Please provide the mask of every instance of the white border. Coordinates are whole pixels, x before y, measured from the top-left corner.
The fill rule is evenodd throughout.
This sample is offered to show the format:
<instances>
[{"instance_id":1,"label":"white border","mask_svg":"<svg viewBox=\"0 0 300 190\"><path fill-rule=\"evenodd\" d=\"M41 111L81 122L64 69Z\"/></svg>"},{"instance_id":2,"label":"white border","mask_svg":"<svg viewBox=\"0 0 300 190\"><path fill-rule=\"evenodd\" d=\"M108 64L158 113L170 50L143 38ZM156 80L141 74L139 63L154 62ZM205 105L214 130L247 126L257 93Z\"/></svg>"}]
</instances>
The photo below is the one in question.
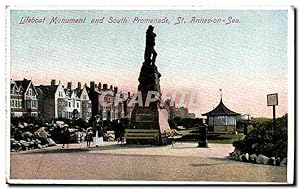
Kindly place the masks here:
<instances>
[{"instance_id":1,"label":"white border","mask_svg":"<svg viewBox=\"0 0 300 190\"><path fill-rule=\"evenodd\" d=\"M215 5L205 6L198 5L190 6L166 6L162 5L156 6L110 6L79 6L81 5L74 6L64 5L56 6L52 5L46 6L11 5L6 8L5 14L6 18L6 27L5 36L6 50L5 59L6 63L5 70L5 83L6 87L5 92L5 112L6 140L6 182L12 184L146 184L193 184L204 184L218 185L222 184L235 185L241 184L248 185L252 185L259 184L257 185L274 184L294 184L294 165L295 141L294 137L295 133L294 98L295 91L294 90L295 86L294 63L294 13L294 6L284 6L280 5L276 6L252 6L254 5L240 7L234 6L213 6ZM287 177L287 183L269 182L225 182L205 181L201 182L187 181L138 181L134 180L130 181L126 180L41 180L9 179L10 173L10 116L10 91L7 89L10 89L10 34L10 10L288 10L288 130L288 154Z\"/></svg>"},{"instance_id":2,"label":"white border","mask_svg":"<svg viewBox=\"0 0 300 190\"><path fill-rule=\"evenodd\" d=\"M288 154L287 175L287 182L291 184L294 182L294 177L295 173L294 169L295 165L294 166L295 148L295 138L294 140L295 134L295 114L294 116L295 106L294 98L295 90L295 82L294 84L295 78L295 69L294 65L296 64L294 58L294 53L295 49L294 44L294 40L295 36L294 31L295 24L294 15L295 11L293 6L288 11L288 47L287 51L288 55L287 57L288 61Z\"/></svg>"},{"instance_id":3,"label":"white border","mask_svg":"<svg viewBox=\"0 0 300 190\"><path fill-rule=\"evenodd\" d=\"M5 23L6 21L5 28L5 77L5 86L6 84L5 93L5 136L6 144L5 148L6 156L6 168L5 172L6 176L6 182L9 183L10 179L9 180L10 174L10 122L11 118L10 117L10 71L10 16L9 12L11 10L7 7L6 6L5 19Z\"/></svg>"},{"instance_id":4,"label":"white border","mask_svg":"<svg viewBox=\"0 0 300 190\"><path fill-rule=\"evenodd\" d=\"M199 5L187 6L172 6L168 5L150 6L83 6L85 5L77 6L28 6L10 5L8 9L13 10L214 10L267 10L287 10L293 8L290 6L218 6L214 5L206 6Z\"/></svg>"}]
</instances>

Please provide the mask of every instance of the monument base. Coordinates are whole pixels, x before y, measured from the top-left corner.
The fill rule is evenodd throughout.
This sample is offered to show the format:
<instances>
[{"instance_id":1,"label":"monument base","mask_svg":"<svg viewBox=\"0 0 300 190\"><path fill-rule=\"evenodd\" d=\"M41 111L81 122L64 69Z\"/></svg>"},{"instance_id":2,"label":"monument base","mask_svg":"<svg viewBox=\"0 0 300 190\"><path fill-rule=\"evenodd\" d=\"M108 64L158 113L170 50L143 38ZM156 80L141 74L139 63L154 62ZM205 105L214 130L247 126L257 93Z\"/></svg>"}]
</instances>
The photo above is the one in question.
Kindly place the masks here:
<instances>
[{"instance_id":1,"label":"monument base","mask_svg":"<svg viewBox=\"0 0 300 190\"><path fill-rule=\"evenodd\" d=\"M126 139L126 144L133 145L152 145L157 146L168 145L172 143L167 137L161 137L161 141L156 141L153 139Z\"/></svg>"},{"instance_id":2,"label":"monument base","mask_svg":"<svg viewBox=\"0 0 300 190\"><path fill-rule=\"evenodd\" d=\"M166 110L155 107L138 107L138 106L133 109L131 120L131 124L130 128L125 130L125 134L126 144L135 144L162 145L171 144L170 140L164 135L164 131L170 128L168 122L168 115Z\"/></svg>"}]
</instances>

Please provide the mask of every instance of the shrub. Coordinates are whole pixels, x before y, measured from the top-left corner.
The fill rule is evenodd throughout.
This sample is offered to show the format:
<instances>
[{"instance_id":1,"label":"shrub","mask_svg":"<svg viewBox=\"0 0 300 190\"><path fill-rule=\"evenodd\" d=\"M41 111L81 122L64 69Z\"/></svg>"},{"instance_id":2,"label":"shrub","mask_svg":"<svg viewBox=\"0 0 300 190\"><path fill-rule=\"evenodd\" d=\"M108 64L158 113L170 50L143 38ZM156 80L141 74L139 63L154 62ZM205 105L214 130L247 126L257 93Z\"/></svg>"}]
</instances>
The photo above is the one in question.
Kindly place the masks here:
<instances>
[{"instance_id":1,"label":"shrub","mask_svg":"<svg viewBox=\"0 0 300 190\"><path fill-rule=\"evenodd\" d=\"M233 146L242 151L251 154L255 153L256 154L262 154L270 157L273 156L283 158L287 157L287 114L282 117L277 119L276 120L276 130L274 135L272 120L261 120L253 121L252 126L253 124L253 130L251 130L243 140L235 141L233 142Z\"/></svg>"}]
</instances>

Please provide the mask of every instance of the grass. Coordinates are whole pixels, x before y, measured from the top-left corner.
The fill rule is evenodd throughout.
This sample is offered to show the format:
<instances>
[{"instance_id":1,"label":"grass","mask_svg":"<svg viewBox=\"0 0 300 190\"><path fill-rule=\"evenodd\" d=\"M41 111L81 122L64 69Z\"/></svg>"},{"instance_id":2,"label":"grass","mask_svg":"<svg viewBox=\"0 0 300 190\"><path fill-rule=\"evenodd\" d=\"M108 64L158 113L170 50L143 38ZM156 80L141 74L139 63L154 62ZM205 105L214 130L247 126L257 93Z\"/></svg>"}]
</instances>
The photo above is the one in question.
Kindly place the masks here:
<instances>
[{"instance_id":1,"label":"grass","mask_svg":"<svg viewBox=\"0 0 300 190\"><path fill-rule=\"evenodd\" d=\"M222 135L215 137L212 139L208 139L208 143L212 143L225 144L233 144L231 143L237 140L242 140L244 138L244 134L242 133L238 133L238 134Z\"/></svg>"},{"instance_id":2,"label":"grass","mask_svg":"<svg viewBox=\"0 0 300 190\"><path fill-rule=\"evenodd\" d=\"M232 144L233 142L237 140L241 140L244 138L244 134L243 133L239 133L237 134L228 134L212 136L208 136L208 143L228 144ZM198 140L198 135L196 130L193 131L196 133L191 132L191 130L185 131L179 131L182 135L183 133L183 137L182 141L190 141L197 142Z\"/></svg>"}]
</instances>

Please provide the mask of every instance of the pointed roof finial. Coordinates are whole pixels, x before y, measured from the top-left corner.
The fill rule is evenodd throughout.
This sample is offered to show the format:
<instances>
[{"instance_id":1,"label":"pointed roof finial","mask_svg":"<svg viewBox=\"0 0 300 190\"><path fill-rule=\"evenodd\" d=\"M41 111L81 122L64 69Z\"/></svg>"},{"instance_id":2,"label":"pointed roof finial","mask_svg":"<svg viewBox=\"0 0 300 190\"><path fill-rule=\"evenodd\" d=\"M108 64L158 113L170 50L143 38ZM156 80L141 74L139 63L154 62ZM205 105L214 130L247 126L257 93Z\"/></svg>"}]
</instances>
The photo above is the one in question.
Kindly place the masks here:
<instances>
[{"instance_id":1,"label":"pointed roof finial","mask_svg":"<svg viewBox=\"0 0 300 190\"><path fill-rule=\"evenodd\" d=\"M219 89L221 100L222 102L222 89L221 88Z\"/></svg>"}]
</instances>

